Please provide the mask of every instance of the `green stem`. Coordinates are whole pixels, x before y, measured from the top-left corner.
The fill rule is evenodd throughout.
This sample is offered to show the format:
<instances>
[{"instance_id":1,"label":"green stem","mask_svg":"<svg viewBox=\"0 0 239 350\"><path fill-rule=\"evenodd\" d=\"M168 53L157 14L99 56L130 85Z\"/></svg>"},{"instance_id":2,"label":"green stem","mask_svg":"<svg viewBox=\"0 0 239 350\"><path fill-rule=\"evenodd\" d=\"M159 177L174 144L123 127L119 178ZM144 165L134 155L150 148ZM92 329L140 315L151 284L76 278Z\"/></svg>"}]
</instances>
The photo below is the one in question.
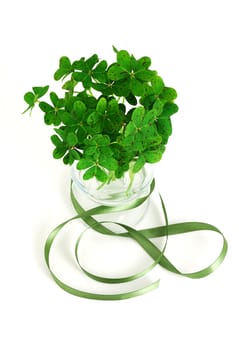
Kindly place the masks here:
<instances>
[{"instance_id":1,"label":"green stem","mask_svg":"<svg viewBox=\"0 0 239 350\"><path fill-rule=\"evenodd\" d=\"M115 171L113 170L111 171L109 171L109 176L107 181L105 182L104 182L97 187L97 190L99 190L103 188L106 184L110 184L110 182L116 180Z\"/></svg>"},{"instance_id":2,"label":"green stem","mask_svg":"<svg viewBox=\"0 0 239 350\"><path fill-rule=\"evenodd\" d=\"M129 174L130 182L126 191L126 195L128 195L131 188L133 184L134 180L135 174L132 169L132 164L129 169Z\"/></svg>"},{"instance_id":3,"label":"green stem","mask_svg":"<svg viewBox=\"0 0 239 350\"><path fill-rule=\"evenodd\" d=\"M87 91L88 91L89 95L94 97L93 93L92 92L90 87Z\"/></svg>"},{"instance_id":4,"label":"green stem","mask_svg":"<svg viewBox=\"0 0 239 350\"><path fill-rule=\"evenodd\" d=\"M128 171L129 173L129 177L130 181L128 186L126 190L126 194L128 197L129 193L129 192L132 187L134 181L135 175L135 173L133 171L133 167L134 163L131 163ZM99 190L103 188L107 183L108 186L111 182L116 180L115 171L114 170L110 171L109 170L108 180L100 184L97 188L97 190Z\"/></svg>"},{"instance_id":5,"label":"green stem","mask_svg":"<svg viewBox=\"0 0 239 350\"><path fill-rule=\"evenodd\" d=\"M116 180L115 171L113 170L112 169L109 173L109 178L107 182L108 185L111 181L115 181Z\"/></svg>"},{"instance_id":6,"label":"green stem","mask_svg":"<svg viewBox=\"0 0 239 350\"><path fill-rule=\"evenodd\" d=\"M104 182L100 184L97 188L97 190L99 190L103 188L103 186L108 182Z\"/></svg>"}]
</instances>

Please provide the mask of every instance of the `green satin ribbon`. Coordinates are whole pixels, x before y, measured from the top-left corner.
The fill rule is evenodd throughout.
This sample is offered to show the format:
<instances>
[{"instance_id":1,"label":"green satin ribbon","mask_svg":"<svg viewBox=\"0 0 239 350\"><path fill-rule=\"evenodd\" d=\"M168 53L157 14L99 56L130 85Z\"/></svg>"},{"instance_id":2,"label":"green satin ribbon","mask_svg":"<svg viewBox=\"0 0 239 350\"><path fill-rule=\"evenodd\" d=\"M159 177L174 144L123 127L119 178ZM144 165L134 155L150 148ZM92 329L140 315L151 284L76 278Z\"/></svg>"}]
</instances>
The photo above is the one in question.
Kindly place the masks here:
<instances>
[{"instance_id":1,"label":"green satin ribbon","mask_svg":"<svg viewBox=\"0 0 239 350\"><path fill-rule=\"evenodd\" d=\"M143 288L127 292L116 294L106 294L92 293L74 288L60 280L53 272L50 265L50 254L53 242L64 226L73 220L82 219L88 226L101 234L120 237L126 237L135 240L153 260L152 264L139 273L119 278L110 278L93 274L82 267L79 261L79 247L81 239L85 232L81 233L75 244L75 257L78 264L82 271L89 277L101 283L123 283L133 281L144 276L158 264L171 272L190 278L202 278L212 273L223 261L227 253L228 245L226 240L220 230L210 224L198 222L186 222L175 224L168 224L167 214L162 197L160 195L160 202L163 212L165 221L165 225L146 229L136 230L129 226L121 223L111 222L125 229L125 233L116 233L108 228L104 225L110 221L98 221L92 216L97 215L123 211L133 209L137 207L146 201L153 191L155 187L154 179L150 188L150 193L145 197L136 200L128 204L114 207L106 206L98 206L89 210L85 210L80 204L74 196L71 183L71 201L77 213L77 215L59 225L51 232L46 241L45 246L45 260L49 270L54 280L62 289L71 294L77 296L90 299L105 300L119 300L126 299L141 295L157 288L159 284L159 280L156 281ZM220 253L215 261L204 269L191 273L183 273L172 264L166 257L164 253L167 245L168 236L199 231L201 230L213 231L220 234L223 240L223 245ZM165 237L165 244L161 250L150 241L150 238Z\"/></svg>"}]
</instances>

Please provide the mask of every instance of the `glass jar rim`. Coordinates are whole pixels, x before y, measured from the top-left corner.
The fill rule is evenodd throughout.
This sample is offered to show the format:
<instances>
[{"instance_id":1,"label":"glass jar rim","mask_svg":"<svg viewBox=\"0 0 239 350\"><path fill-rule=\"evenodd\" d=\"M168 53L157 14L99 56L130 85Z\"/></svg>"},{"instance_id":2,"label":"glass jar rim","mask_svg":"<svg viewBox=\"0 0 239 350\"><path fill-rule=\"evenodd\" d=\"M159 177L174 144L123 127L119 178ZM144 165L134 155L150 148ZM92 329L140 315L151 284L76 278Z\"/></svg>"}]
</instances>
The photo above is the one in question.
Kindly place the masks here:
<instances>
[{"instance_id":1,"label":"glass jar rim","mask_svg":"<svg viewBox=\"0 0 239 350\"><path fill-rule=\"evenodd\" d=\"M107 183L103 184L94 178L87 180L83 179L84 170L78 170L75 163L71 167L71 177L74 185L79 191L83 192L89 196L93 201L101 204L108 205L112 206L117 205L124 203L128 203L138 198L142 198L148 194L150 190L150 186L154 176L155 164L146 163L142 169L138 172L134 174L134 177L132 185L130 185L130 178L129 171L125 172L123 177L113 180L108 185Z\"/></svg>"}]
</instances>

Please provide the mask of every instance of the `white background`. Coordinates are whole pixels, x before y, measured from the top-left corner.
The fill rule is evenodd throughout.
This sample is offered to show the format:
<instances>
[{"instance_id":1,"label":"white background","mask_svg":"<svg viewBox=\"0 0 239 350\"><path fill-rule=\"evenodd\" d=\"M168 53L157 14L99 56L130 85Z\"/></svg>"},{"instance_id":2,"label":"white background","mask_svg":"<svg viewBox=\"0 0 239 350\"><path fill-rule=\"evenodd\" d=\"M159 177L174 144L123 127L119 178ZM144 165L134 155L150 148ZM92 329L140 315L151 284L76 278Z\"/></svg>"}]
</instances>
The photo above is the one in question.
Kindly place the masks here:
<instances>
[{"instance_id":1,"label":"white background","mask_svg":"<svg viewBox=\"0 0 239 350\"><path fill-rule=\"evenodd\" d=\"M166 350L176 349L189 350L224 348L239 349L238 330L238 243L238 90L239 72L238 35L239 31L237 1L229 0L171 1L150 0L144 1L72 1L45 1L1 1L0 12L1 53L0 58L0 84L1 204L0 264L1 273L0 306L1 336L0 347L5 350L14 349L100 349L104 350L160 348ZM69 295L56 286L51 279L44 264L43 253L44 240L51 229L74 214L69 197L69 170L59 161L54 160L51 155L50 128L44 125L41 113L36 111L31 118L20 113L24 110L23 94L33 86L50 84L54 86L52 75L57 68L59 56L67 55L73 60L96 53L110 62L114 59L111 44L120 49L126 49L137 57L147 55L152 58L153 66L163 78L167 85L177 88L180 111L173 117L174 130L163 159L158 168L158 182L168 209L170 222L189 221L203 221L212 223L223 231L229 242L229 251L226 260L215 273L204 279L194 281L157 270L162 279L159 289L141 297L117 302L105 302L86 300ZM169 248L176 254L180 264L193 258L195 254L204 258L204 248L213 247L210 231L207 236L193 240L170 239Z\"/></svg>"}]
</instances>

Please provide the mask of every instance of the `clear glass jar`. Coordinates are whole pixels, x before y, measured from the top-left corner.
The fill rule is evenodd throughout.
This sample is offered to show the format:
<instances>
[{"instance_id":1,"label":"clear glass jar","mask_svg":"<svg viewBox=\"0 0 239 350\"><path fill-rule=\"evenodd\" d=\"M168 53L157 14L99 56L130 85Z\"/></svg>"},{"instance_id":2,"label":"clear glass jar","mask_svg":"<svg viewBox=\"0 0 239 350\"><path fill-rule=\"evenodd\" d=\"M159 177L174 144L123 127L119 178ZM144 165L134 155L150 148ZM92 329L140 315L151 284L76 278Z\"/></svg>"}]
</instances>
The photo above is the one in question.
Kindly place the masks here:
<instances>
[{"instance_id":1,"label":"clear glass jar","mask_svg":"<svg viewBox=\"0 0 239 350\"><path fill-rule=\"evenodd\" d=\"M82 204L85 209L89 209L95 206L95 205L116 206L127 204L134 201L135 199L144 197L148 195L150 191L150 186L154 176L154 165L146 163L144 167L139 172L134 175L133 182L132 177L129 171L125 173L123 177L119 179L111 180L110 183L103 184L95 178L88 180L84 180L83 177L85 171L79 171L74 164L71 169L71 175L73 182L73 192L77 200ZM147 199L143 204L136 208L125 211L119 213L105 214L102 216L102 220L107 220L125 223L130 226L135 225L141 220L144 215L148 205Z\"/></svg>"}]
</instances>

